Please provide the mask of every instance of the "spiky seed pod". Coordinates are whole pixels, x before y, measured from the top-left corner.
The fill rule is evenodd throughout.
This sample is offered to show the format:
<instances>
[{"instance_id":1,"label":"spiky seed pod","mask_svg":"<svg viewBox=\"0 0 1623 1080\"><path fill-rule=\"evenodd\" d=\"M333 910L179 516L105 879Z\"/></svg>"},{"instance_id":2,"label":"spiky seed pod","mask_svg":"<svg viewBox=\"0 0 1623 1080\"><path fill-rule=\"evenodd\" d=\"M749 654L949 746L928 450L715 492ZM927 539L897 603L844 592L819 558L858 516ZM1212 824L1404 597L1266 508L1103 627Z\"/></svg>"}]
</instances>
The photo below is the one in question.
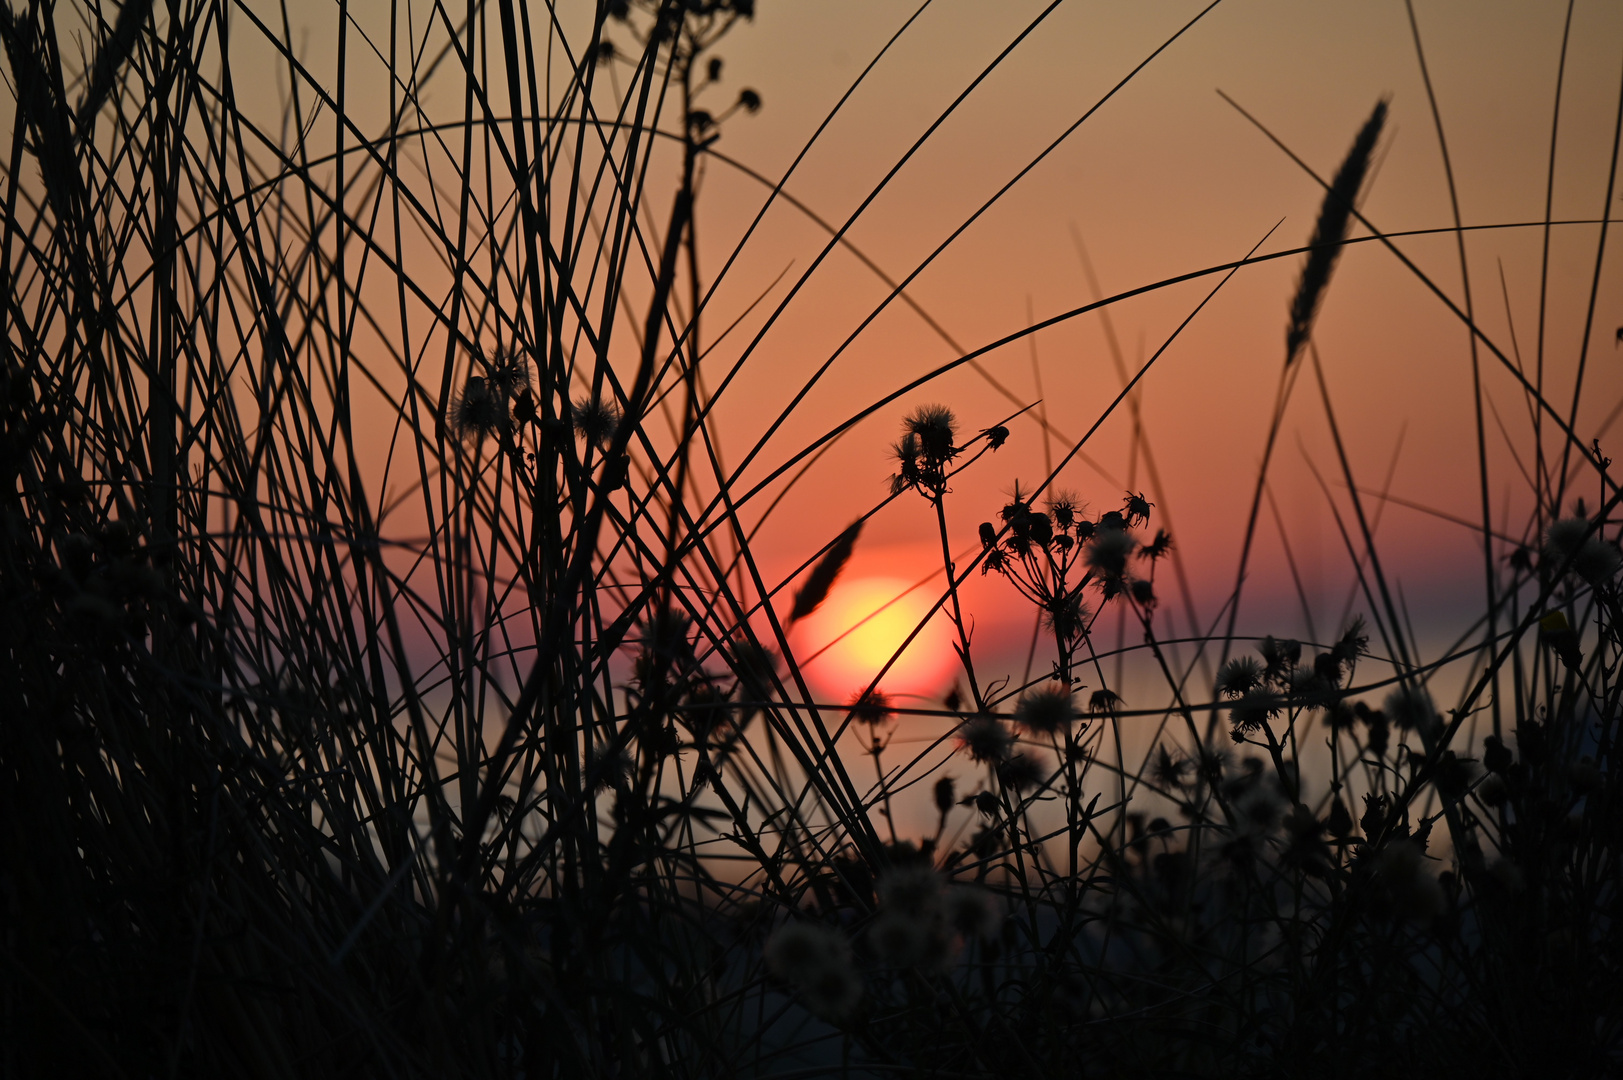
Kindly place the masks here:
<instances>
[{"instance_id":1,"label":"spiky seed pod","mask_svg":"<svg viewBox=\"0 0 1623 1080\"><path fill-rule=\"evenodd\" d=\"M1291 304L1287 331L1286 367L1294 362L1310 335L1313 323L1350 226L1355 205L1386 117L1387 103L1384 98L1378 101L1327 191L1310 242L1311 248Z\"/></svg>"}]
</instances>

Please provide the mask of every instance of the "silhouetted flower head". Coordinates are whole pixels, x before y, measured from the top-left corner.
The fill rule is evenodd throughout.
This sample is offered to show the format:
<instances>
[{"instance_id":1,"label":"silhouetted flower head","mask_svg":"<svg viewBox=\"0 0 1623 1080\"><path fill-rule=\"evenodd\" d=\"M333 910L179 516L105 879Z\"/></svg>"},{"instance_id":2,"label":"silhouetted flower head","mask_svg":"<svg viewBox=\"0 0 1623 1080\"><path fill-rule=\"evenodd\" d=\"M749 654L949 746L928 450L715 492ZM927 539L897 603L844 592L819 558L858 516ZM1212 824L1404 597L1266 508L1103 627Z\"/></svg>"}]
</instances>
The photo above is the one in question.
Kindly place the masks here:
<instances>
[{"instance_id":1,"label":"silhouetted flower head","mask_svg":"<svg viewBox=\"0 0 1623 1080\"><path fill-rule=\"evenodd\" d=\"M967 940L992 938L996 933L1000 922L993 895L985 889L968 886L956 886L947 890L943 897L943 907L949 925Z\"/></svg>"},{"instance_id":2,"label":"silhouetted flower head","mask_svg":"<svg viewBox=\"0 0 1623 1080\"><path fill-rule=\"evenodd\" d=\"M740 89L737 105L750 114L758 113L762 106L762 98L758 92L750 88Z\"/></svg>"},{"instance_id":3,"label":"silhouetted flower head","mask_svg":"<svg viewBox=\"0 0 1623 1080\"><path fill-rule=\"evenodd\" d=\"M528 359L514 348L502 348L497 350L484 363L487 385L494 394L503 398L514 398L530 387L530 368Z\"/></svg>"},{"instance_id":4,"label":"silhouetted flower head","mask_svg":"<svg viewBox=\"0 0 1623 1080\"><path fill-rule=\"evenodd\" d=\"M1108 689L1099 689L1092 694L1089 701L1089 711L1095 714L1104 715L1113 715L1122 703L1121 699L1115 691Z\"/></svg>"},{"instance_id":5,"label":"silhouetted flower head","mask_svg":"<svg viewBox=\"0 0 1623 1080\"><path fill-rule=\"evenodd\" d=\"M1149 560L1153 563L1169 554L1173 547L1171 535L1164 529L1159 529L1150 543L1141 548L1137 555L1141 558Z\"/></svg>"},{"instance_id":6,"label":"silhouetted flower head","mask_svg":"<svg viewBox=\"0 0 1623 1080\"><path fill-rule=\"evenodd\" d=\"M1275 694L1259 689L1253 689L1242 696L1231 709L1231 721L1236 735L1250 735L1261 729L1267 720L1277 715L1281 702Z\"/></svg>"},{"instance_id":7,"label":"silhouetted flower head","mask_svg":"<svg viewBox=\"0 0 1623 1080\"><path fill-rule=\"evenodd\" d=\"M600 399L584 398L575 402L571 410L571 420L576 433L591 445L600 449L606 448L612 440L621 420L620 412L613 403Z\"/></svg>"},{"instance_id":8,"label":"silhouetted flower head","mask_svg":"<svg viewBox=\"0 0 1623 1080\"><path fill-rule=\"evenodd\" d=\"M999 762L1007 758L1014 736L1001 722L991 717L979 716L968 721L961 726L958 733L961 746L978 763Z\"/></svg>"},{"instance_id":9,"label":"silhouetted flower head","mask_svg":"<svg viewBox=\"0 0 1623 1080\"><path fill-rule=\"evenodd\" d=\"M1065 733L1077 717L1070 688L1062 683L1053 683L1047 686L1028 690L1020 699L1014 710L1015 721L1034 734L1051 736Z\"/></svg>"},{"instance_id":10,"label":"silhouetted flower head","mask_svg":"<svg viewBox=\"0 0 1623 1080\"><path fill-rule=\"evenodd\" d=\"M1243 656L1230 659L1219 670L1215 688L1219 694L1229 697L1239 697L1261 684L1264 672L1261 663L1250 657Z\"/></svg>"},{"instance_id":11,"label":"silhouetted flower head","mask_svg":"<svg viewBox=\"0 0 1623 1080\"><path fill-rule=\"evenodd\" d=\"M1431 731L1441 726L1441 719L1428 693L1424 688L1413 685L1400 685L1390 692L1384 702L1384 711L1394 725L1405 730Z\"/></svg>"},{"instance_id":12,"label":"silhouetted flower head","mask_svg":"<svg viewBox=\"0 0 1623 1080\"><path fill-rule=\"evenodd\" d=\"M1027 791L1041 784L1044 779L1044 770L1037 758L1030 754L1022 752L1013 754L997 765L996 771L999 781L1005 788L1019 792Z\"/></svg>"},{"instance_id":13,"label":"silhouetted flower head","mask_svg":"<svg viewBox=\"0 0 1623 1080\"><path fill-rule=\"evenodd\" d=\"M1049 512L1055 524L1062 529L1070 529L1079 518L1079 503L1075 495L1067 491L1055 490L1049 498Z\"/></svg>"},{"instance_id":14,"label":"silhouetted flower head","mask_svg":"<svg viewBox=\"0 0 1623 1080\"><path fill-rule=\"evenodd\" d=\"M872 726L876 726L894 717L894 710L889 696L877 688L855 692L850 701L850 711L854 721Z\"/></svg>"},{"instance_id":15,"label":"silhouetted flower head","mask_svg":"<svg viewBox=\"0 0 1623 1080\"><path fill-rule=\"evenodd\" d=\"M904 422L905 431L917 439L920 455L930 462L945 463L958 453L954 443L957 428L956 419L950 409L941 405L926 405L915 410Z\"/></svg>"},{"instance_id":16,"label":"silhouetted flower head","mask_svg":"<svg viewBox=\"0 0 1623 1080\"><path fill-rule=\"evenodd\" d=\"M1565 567L1591 585L1598 586L1611 581L1623 566L1623 556L1615 544L1605 541L1587 518L1575 517L1557 521L1547 530L1544 557L1552 568Z\"/></svg>"},{"instance_id":17,"label":"silhouetted flower head","mask_svg":"<svg viewBox=\"0 0 1623 1080\"><path fill-rule=\"evenodd\" d=\"M508 430L510 419L509 407L506 399L495 392L485 378L471 375L465 384L463 390L452 403L452 419L455 430L465 439L475 440L504 433Z\"/></svg>"},{"instance_id":18,"label":"silhouetted flower head","mask_svg":"<svg viewBox=\"0 0 1623 1080\"><path fill-rule=\"evenodd\" d=\"M1267 666L1267 671L1270 676L1282 676L1299 662L1301 654L1301 643L1293 639L1279 639L1269 636L1257 647Z\"/></svg>"},{"instance_id":19,"label":"silhouetted flower head","mask_svg":"<svg viewBox=\"0 0 1623 1080\"><path fill-rule=\"evenodd\" d=\"M809 1009L826 1019L838 1021L848 1015L862 998L862 981L852 967L850 945L838 930L811 922L792 922L778 929L768 940L765 947L765 956L769 969L778 977L794 985Z\"/></svg>"},{"instance_id":20,"label":"silhouetted flower head","mask_svg":"<svg viewBox=\"0 0 1623 1080\"><path fill-rule=\"evenodd\" d=\"M1137 543L1134 537L1124 529L1100 528L1093 536L1086 550L1085 557L1088 565L1103 576L1119 579L1126 569L1127 560Z\"/></svg>"}]
</instances>

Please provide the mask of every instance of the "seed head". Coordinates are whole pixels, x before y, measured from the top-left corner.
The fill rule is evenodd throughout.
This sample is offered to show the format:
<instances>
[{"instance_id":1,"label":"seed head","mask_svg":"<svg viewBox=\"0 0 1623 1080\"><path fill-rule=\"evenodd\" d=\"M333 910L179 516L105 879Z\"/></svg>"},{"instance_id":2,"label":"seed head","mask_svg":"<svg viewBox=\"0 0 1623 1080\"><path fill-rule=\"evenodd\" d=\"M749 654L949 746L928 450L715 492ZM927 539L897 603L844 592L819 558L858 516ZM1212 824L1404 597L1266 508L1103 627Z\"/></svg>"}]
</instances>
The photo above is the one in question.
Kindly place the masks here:
<instances>
[{"instance_id":1,"label":"seed head","mask_svg":"<svg viewBox=\"0 0 1623 1080\"><path fill-rule=\"evenodd\" d=\"M1228 660L1219 670L1215 687L1218 693L1227 697L1239 697L1260 685L1263 675L1263 667L1256 659L1243 656Z\"/></svg>"},{"instance_id":2,"label":"seed head","mask_svg":"<svg viewBox=\"0 0 1623 1080\"><path fill-rule=\"evenodd\" d=\"M998 779L1004 788L1018 792L1023 792L1041 785L1044 779L1044 771L1042 765L1033 755L1025 753L1015 753L997 766Z\"/></svg>"},{"instance_id":3,"label":"seed head","mask_svg":"<svg viewBox=\"0 0 1623 1080\"><path fill-rule=\"evenodd\" d=\"M511 348L500 348L488 359L483 362L488 387L498 396L504 398L514 398L530 386L530 370L527 358Z\"/></svg>"},{"instance_id":4,"label":"seed head","mask_svg":"<svg viewBox=\"0 0 1623 1080\"><path fill-rule=\"evenodd\" d=\"M1545 558L1553 567L1565 566L1591 585L1600 586L1612 580L1623 566L1623 557L1616 545L1605 541L1586 518L1576 517L1558 521L1551 525L1546 535Z\"/></svg>"},{"instance_id":5,"label":"seed head","mask_svg":"<svg viewBox=\"0 0 1623 1080\"><path fill-rule=\"evenodd\" d=\"M1095 532L1086 550L1085 559L1090 567L1107 578L1119 578L1126 570L1127 560L1138 543L1126 529L1102 528Z\"/></svg>"},{"instance_id":6,"label":"seed head","mask_svg":"<svg viewBox=\"0 0 1623 1080\"><path fill-rule=\"evenodd\" d=\"M999 763L1007 757L1014 737L1001 722L991 717L979 716L968 721L959 728L959 737L962 748L978 763Z\"/></svg>"},{"instance_id":7,"label":"seed head","mask_svg":"<svg viewBox=\"0 0 1623 1080\"><path fill-rule=\"evenodd\" d=\"M1277 715L1280 705L1280 699L1273 694L1259 689L1254 689L1244 694L1231 709L1231 719L1237 740L1239 736L1252 734L1261 729L1267 720Z\"/></svg>"},{"instance_id":8,"label":"seed head","mask_svg":"<svg viewBox=\"0 0 1623 1080\"><path fill-rule=\"evenodd\" d=\"M1063 734L1077 718L1070 688L1061 683L1052 683L1047 686L1030 690L1022 696L1014 711L1014 720L1034 734L1051 736Z\"/></svg>"},{"instance_id":9,"label":"seed head","mask_svg":"<svg viewBox=\"0 0 1623 1080\"><path fill-rule=\"evenodd\" d=\"M929 462L944 464L958 454L953 442L956 434L956 419L950 409L941 405L926 405L919 408L904 421L905 432L916 438L921 455Z\"/></svg>"},{"instance_id":10,"label":"seed head","mask_svg":"<svg viewBox=\"0 0 1623 1080\"><path fill-rule=\"evenodd\" d=\"M1055 490L1049 498L1049 512L1055 525L1062 529L1070 529L1079 517L1079 501L1073 493L1067 491Z\"/></svg>"},{"instance_id":11,"label":"seed head","mask_svg":"<svg viewBox=\"0 0 1623 1080\"><path fill-rule=\"evenodd\" d=\"M590 445L600 449L606 448L612 440L621 421L621 414L614 404L599 398L584 398L575 402L571 410L571 420L576 433Z\"/></svg>"},{"instance_id":12,"label":"seed head","mask_svg":"<svg viewBox=\"0 0 1623 1080\"><path fill-rule=\"evenodd\" d=\"M1122 704L1122 700L1115 691L1108 689L1095 690L1089 701L1089 711L1095 714L1104 715L1113 715L1118 707Z\"/></svg>"},{"instance_id":13,"label":"seed head","mask_svg":"<svg viewBox=\"0 0 1623 1080\"><path fill-rule=\"evenodd\" d=\"M851 716L856 722L875 727L895 716L889 696L879 689L869 689L855 692L850 701Z\"/></svg>"},{"instance_id":14,"label":"seed head","mask_svg":"<svg viewBox=\"0 0 1623 1080\"><path fill-rule=\"evenodd\" d=\"M509 407L505 398L498 395L487 380L478 376L470 376L461 392L452 403L453 426L463 438L473 441L506 433L510 423Z\"/></svg>"},{"instance_id":15,"label":"seed head","mask_svg":"<svg viewBox=\"0 0 1623 1080\"><path fill-rule=\"evenodd\" d=\"M862 996L862 984L851 964L850 947L844 936L832 928L809 922L792 922L781 927L767 940L764 957L774 975L794 985L812 1012L831 1020L838 1020L848 1015Z\"/></svg>"},{"instance_id":16,"label":"seed head","mask_svg":"<svg viewBox=\"0 0 1623 1080\"><path fill-rule=\"evenodd\" d=\"M1422 687L1410 685L1400 685L1386 697L1383 709L1392 722L1400 729L1426 732L1440 727L1442 722L1431 700L1429 693Z\"/></svg>"}]
</instances>

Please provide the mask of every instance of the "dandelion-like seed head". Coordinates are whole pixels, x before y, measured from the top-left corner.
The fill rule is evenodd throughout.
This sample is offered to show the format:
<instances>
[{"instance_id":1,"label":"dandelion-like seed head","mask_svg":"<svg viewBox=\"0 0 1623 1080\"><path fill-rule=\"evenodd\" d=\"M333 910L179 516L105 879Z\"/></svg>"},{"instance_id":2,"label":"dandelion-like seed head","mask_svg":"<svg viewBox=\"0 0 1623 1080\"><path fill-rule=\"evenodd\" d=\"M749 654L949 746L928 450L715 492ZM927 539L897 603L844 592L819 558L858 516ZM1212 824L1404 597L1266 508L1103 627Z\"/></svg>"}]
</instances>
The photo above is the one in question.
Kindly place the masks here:
<instances>
[{"instance_id":1,"label":"dandelion-like seed head","mask_svg":"<svg viewBox=\"0 0 1623 1080\"><path fill-rule=\"evenodd\" d=\"M1430 731L1441 725L1441 718L1432 702L1430 695L1424 688L1412 685L1400 685L1390 692L1384 701L1384 711L1393 724L1402 730Z\"/></svg>"},{"instance_id":2,"label":"dandelion-like seed head","mask_svg":"<svg viewBox=\"0 0 1623 1080\"><path fill-rule=\"evenodd\" d=\"M469 376L463 390L452 403L452 425L464 439L475 440L507 432L510 421L509 405L506 399L495 393L487 380L479 376Z\"/></svg>"},{"instance_id":3,"label":"dandelion-like seed head","mask_svg":"<svg viewBox=\"0 0 1623 1080\"><path fill-rule=\"evenodd\" d=\"M886 910L916 916L923 916L933 910L939 898L943 883L941 876L928 862L914 860L902 864L889 867L879 874L876 885L879 902Z\"/></svg>"},{"instance_id":4,"label":"dandelion-like seed head","mask_svg":"<svg viewBox=\"0 0 1623 1080\"><path fill-rule=\"evenodd\" d=\"M1085 551L1085 559L1089 567L1108 578L1119 579L1125 572L1128 558L1137 545L1136 539L1124 529L1102 528L1095 532Z\"/></svg>"},{"instance_id":5,"label":"dandelion-like seed head","mask_svg":"<svg viewBox=\"0 0 1623 1080\"><path fill-rule=\"evenodd\" d=\"M1034 734L1051 736L1063 734L1076 719L1078 714L1073 702L1071 688L1061 683L1053 683L1047 686L1033 689L1022 695L1014 711L1015 721Z\"/></svg>"},{"instance_id":6,"label":"dandelion-like seed head","mask_svg":"<svg viewBox=\"0 0 1623 1080\"><path fill-rule=\"evenodd\" d=\"M928 461L935 464L941 464L951 460L957 453L954 441L957 430L956 418L950 409L942 405L926 405L918 408L904 422L904 431L917 439L921 454Z\"/></svg>"},{"instance_id":7,"label":"dandelion-like seed head","mask_svg":"<svg viewBox=\"0 0 1623 1080\"><path fill-rule=\"evenodd\" d=\"M891 700L887 694L877 689L866 689L853 693L849 703L851 715L856 722L875 727L891 718L895 715Z\"/></svg>"},{"instance_id":8,"label":"dandelion-like seed head","mask_svg":"<svg viewBox=\"0 0 1623 1080\"><path fill-rule=\"evenodd\" d=\"M1330 653L1337 663L1343 666L1351 665L1368 651L1368 636L1364 618L1360 615L1354 617L1342 633Z\"/></svg>"},{"instance_id":9,"label":"dandelion-like seed head","mask_svg":"<svg viewBox=\"0 0 1623 1080\"><path fill-rule=\"evenodd\" d=\"M1001 722L991 717L974 717L961 726L958 733L961 746L977 763L999 763L1008 756L1014 736Z\"/></svg>"},{"instance_id":10,"label":"dandelion-like seed head","mask_svg":"<svg viewBox=\"0 0 1623 1080\"><path fill-rule=\"evenodd\" d=\"M1000 783L1007 789L1019 792L1024 792L1040 786L1044 779L1044 768L1034 755L1022 752L1013 754L997 766L997 775Z\"/></svg>"},{"instance_id":11,"label":"dandelion-like seed head","mask_svg":"<svg viewBox=\"0 0 1623 1080\"><path fill-rule=\"evenodd\" d=\"M1281 703L1274 694L1258 689L1253 689L1242 695L1231 709L1231 720L1236 735L1250 735L1261 729L1267 720L1277 715Z\"/></svg>"},{"instance_id":12,"label":"dandelion-like seed head","mask_svg":"<svg viewBox=\"0 0 1623 1080\"><path fill-rule=\"evenodd\" d=\"M1215 687L1218 693L1227 697L1239 697L1260 685L1263 677L1263 667L1258 661L1250 657L1243 656L1233 658L1223 664L1218 673Z\"/></svg>"},{"instance_id":13,"label":"dandelion-like seed head","mask_svg":"<svg viewBox=\"0 0 1623 1080\"><path fill-rule=\"evenodd\" d=\"M501 348L483 362L487 384L494 394L503 398L514 398L530 387L530 367L527 357L512 348Z\"/></svg>"},{"instance_id":14,"label":"dandelion-like seed head","mask_svg":"<svg viewBox=\"0 0 1623 1080\"><path fill-rule=\"evenodd\" d=\"M785 924L773 933L766 943L764 956L773 975L793 983L802 984L810 981L826 967L843 965L849 961L849 944L837 930L817 923L797 921Z\"/></svg>"},{"instance_id":15,"label":"dandelion-like seed head","mask_svg":"<svg viewBox=\"0 0 1623 1080\"><path fill-rule=\"evenodd\" d=\"M1194 764L1190 759L1175 755L1164 745L1158 746L1152 768L1152 773L1158 784L1165 789L1181 789L1188 783L1187 774Z\"/></svg>"},{"instance_id":16,"label":"dandelion-like seed head","mask_svg":"<svg viewBox=\"0 0 1623 1080\"><path fill-rule=\"evenodd\" d=\"M1623 555L1614 544L1603 539L1597 530L1591 533L1591 522L1583 516L1559 520L1551 525L1546 536L1545 559L1555 566L1565 565L1569 570L1591 585L1598 586L1612 580L1623 567Z\"/></svg>"},{"instance_id":17,"label":"dandelion-like seed head","mask_svg":"<svg viewBox=\"0 0 1623 1080\"><path fill-rule=\"evenodd\" d=\"M1049 511L1055 525L1062 529L1070 529L1078 519L1080 512L1080 502L1074 493L1062 490L1056 490L1050 495L1048 503Z\"/></svg>"},{"instance_id":18,"label":"dandelion-like seed head","mask_svg":"<svg viewBox=\"0 0 1623 1080\"><path fill-rule=\"evenodd\" d=\"M1282 674L1287 672L1299 662L1301 654L1301 643L1293 639L1277 639L1270 635L1259 644L1258 649L1266 664L1269 675Z\"/></svg>"},{"instance_id":19,"label":"dandelion-like seed head","mask_svg":"<svg viewBox=\"0 0 1623 1080\"><path fill-rule=\"evenodd\" d=\"M898 967L914 966L926 960L931 950L931 925L924 920L894 911L887 911L878 916L868 929L868 940L874 950L885 962Z\"/></svg>"},{"instance_id":20,"label":"dandelion-like seed head","mask_svg":"<svg viewBox=\"0 0 1623 1080\"><path fill-rule=\"evenodd\" d=\"M622 419L619 410L613 403L600 398L583 398L574 402L571 411L571 422L577 434L590 445L600 449L606 448L612 440Z\"/></svg>"},{"instance_id":21,"label":"dandelion-like seed head","mask_svg":"<svg viewBox=\"0 0 1623 1080\"><path fill-rule=\"evenodd\" d=\"M1124 515L1129 525L1147 521L1150 515L1150 511L1154 504L1148 501L1142 493L1128 493L1124 501Z\"/></svg>"}]
</instances>

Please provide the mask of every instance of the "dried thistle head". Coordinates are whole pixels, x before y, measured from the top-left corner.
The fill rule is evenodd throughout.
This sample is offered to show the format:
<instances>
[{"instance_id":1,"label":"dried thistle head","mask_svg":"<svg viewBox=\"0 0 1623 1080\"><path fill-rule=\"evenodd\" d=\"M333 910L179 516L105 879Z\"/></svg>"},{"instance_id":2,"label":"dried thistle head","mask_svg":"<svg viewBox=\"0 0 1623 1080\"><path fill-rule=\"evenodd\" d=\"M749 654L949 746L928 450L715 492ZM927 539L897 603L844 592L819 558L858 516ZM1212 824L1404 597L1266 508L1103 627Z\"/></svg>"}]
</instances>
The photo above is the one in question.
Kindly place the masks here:
<instances>
[{"instance_id":1,"label":"dried thistle head","mask_svg":"<svg viewBox=\"0 0 1623 1080\"><path fill-rule=\"evenodd\" d=\"M855 722L875 727L893 718L895 713L890 697L878 688L856 691L849 700L850 715Z\"/></svg>"},{"instance_id":2,"label":"dried thistle head","mask_svg":"<svg viewBox=\"0 0 1623 1080\"><path fill-rule=\"evenodd\" d=\"M598 449L607 449L622 421L621 413L615 404L601 398L583 398L573 403L570 419L575 432L590 445Z\"/></svg>"},{"instance_id":3,"label":"dried thistle head","mask_svg":"<svg viewBox=\"0 0 1623 1080\"><path fill-rule=\"evenodd\" d=\"M1053 736L1065 733L1079 716L1073 703L1071 688L1061 683L1052 683L1047 686L1033 689L1022 695L1014 710L1014 720L1033 734Z\"/></svg>"},{"instance_id":4,"label":"dried thistle head","mask_svg":"<svg viewBox=\"0 0 1623 1080\"><path fill-rule=\"evenodd\" d=\"M1615 545L1604 540L1596 527L1585 517L1574 517L1556 521L1547 530L1543 559L1554 569L1565 568L1593 586L1600 586L1612 580L1623 567L1623 555Z\"/></svg>"},{"instance_id":5,"label":"dried thistle head","mask_svg":"<svg viewBox=\"0 0 1623 1080\"><path fill-rule=\"evenodd\" d=\"M487 379L479 376L469 376L462 391L453 400L451 410L452 427L466 440L475 441L504 434L509 429L511 418L507 399L495 391Z\"/></svg>"},{"instance_id":6,"label":"dried thistle head","mask_svg":"<svg viewBox=\"0 0 1623 1080\"><path fill-rule=\"evenodd\" d=\"M998 763L1006 758L1013 742L1013 735L1001 722L992 717L978 716L968 721L959 728L960 747L979 763Z\"/></svg>"},{"instance_id":7,"label":"dried thistle head","mask_svg":"<svg viewBox=\"0 0 1623 1080\"><path fill-rule=\"evenodd\" d=\"M920 407L907 417L903 424L906 433L916 439L920 455L927 462L944 464L957 455L958 449L954 444L957 428L956 418L950 409L941 405L926 405Z\"/></svg>"},{"instance_id":8,"label":"dried thistle head","mask_svg":"<svg viewBox=\"0 0 1623 1080\"><path fill-rule=\"evenodd\" d=\"M493 393L502 398L514 398L530 387L530 367L527 357L512 347L499 348L487 359L482 362L487 384Z\"/></svg>"}]
</instances>

